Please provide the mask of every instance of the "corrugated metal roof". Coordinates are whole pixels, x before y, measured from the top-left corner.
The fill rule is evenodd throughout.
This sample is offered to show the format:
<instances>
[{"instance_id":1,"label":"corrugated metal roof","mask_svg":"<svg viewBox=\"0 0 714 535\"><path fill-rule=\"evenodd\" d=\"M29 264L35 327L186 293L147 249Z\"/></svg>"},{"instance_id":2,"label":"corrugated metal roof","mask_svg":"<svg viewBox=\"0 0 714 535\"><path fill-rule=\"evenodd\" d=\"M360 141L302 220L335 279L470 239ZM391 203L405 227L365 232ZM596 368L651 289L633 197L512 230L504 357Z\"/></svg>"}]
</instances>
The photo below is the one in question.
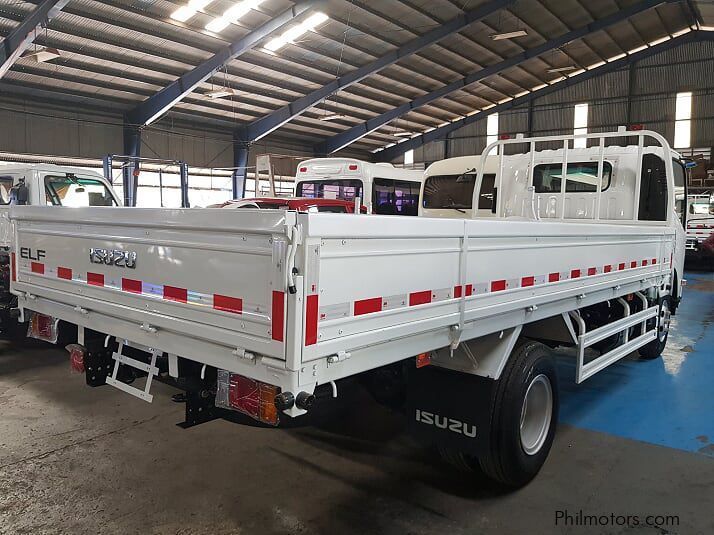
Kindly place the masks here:
<instances>
[{"instance_id":1,"label":"corrugated metal roof","mask_svg":"<svg viewBox=\"0 0 714 535\"><path fill-rule=\"evenodd\" d=\"M185 24L170 20L170 14L186 0L72 0L35 43L59 48L63 56L45 65L19 60L3 82L18 87L56 91L58 98L100 98L126 111L218 51L294 4L288 0L268 0L217 35L203 29L206 23L236 3L232 0L215 0ZM331 17L326 24L273 54L255 48L232 61L175 107L176 113L193 115L196 120L238 126L267 114L435 28L486 1L442 0L328 0L324 11ZM514 56L565 33L634 5L639 0L522 0L451 35L333 95L280 128L278 136L323 139L340 132L464 76ZM431 128L555 79L549 69L567 66L585 67L666 36L695 22L692 11L685 1L664 4L565 45L465 87L404 115L353 143L352 149L371 150L397 140L392 133L404 130L418 132ZM40 1L0 0L0 34L7 35ZM229 99L210 99L205 94L218 85L237 89L237 94ZM494 41L492 34L526 29L526 37ZM341 118L327 122L320 118L337 112ZM657 74L653 71L650 83L657 86ZM667 53L675 58L677 49Z\"/></svg>"}]
</instances>

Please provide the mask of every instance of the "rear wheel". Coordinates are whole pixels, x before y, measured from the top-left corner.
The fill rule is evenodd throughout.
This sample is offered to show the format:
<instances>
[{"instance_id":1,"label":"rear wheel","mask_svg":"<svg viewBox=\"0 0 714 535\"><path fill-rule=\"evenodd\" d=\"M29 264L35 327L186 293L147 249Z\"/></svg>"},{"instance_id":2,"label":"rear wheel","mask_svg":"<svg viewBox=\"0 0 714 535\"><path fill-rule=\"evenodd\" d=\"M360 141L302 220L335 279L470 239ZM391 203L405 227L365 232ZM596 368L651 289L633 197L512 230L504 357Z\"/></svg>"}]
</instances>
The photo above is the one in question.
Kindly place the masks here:
<instances>
[{"instance_id":1,"label":"rear wheel","mask_svg":"<svg viewBox=\"0 0 714 535\"><path fill-rule=\"evenodd\" d=\"M639 349L639 353L642 358L650 360L658 358L666 347L671 321L671 300L670 296L663 296L660 300L658 315L656 319L657 338Z\"/></svg>"},{"instance_id":2,"label":"rear wheel","mask_svg":"<svg viewBox=\"0 0 714 535\"><path fill-rule=\"evenodd\" d=\"M514 350L503 371L492 402L491 441L489 452L478 460L481 468L487 476L508 486L523 486L537 474L548 456L554 437L558 418L559 400L555 365L547 347L538 342L527 341Z\"/></svg>"}]
</instances>

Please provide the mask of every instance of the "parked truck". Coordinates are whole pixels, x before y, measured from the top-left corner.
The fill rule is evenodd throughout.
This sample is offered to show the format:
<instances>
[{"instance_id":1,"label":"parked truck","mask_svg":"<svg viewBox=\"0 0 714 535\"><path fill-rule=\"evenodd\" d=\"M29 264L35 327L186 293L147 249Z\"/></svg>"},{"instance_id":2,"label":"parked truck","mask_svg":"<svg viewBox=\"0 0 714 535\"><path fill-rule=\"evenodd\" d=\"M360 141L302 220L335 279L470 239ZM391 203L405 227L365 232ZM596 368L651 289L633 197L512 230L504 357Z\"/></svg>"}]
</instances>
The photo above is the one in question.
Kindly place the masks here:
<instances>
[{"instance_id":1,"label":"parked truck","mask_svg":"<svg viewBox=\"0 0 714 535\"><path fill-rule=\"evenodd\" d=\"M61 319L78 327L78 342L70 347L71 362L93 387L108 384L149 402L153 380L163 381L186 390L186 427L238 411L270 426L296 419L340 394L344 381L359 379L380 399L403 411L414 434L437 446L446 459L514 487L525 484L536 475L548 455L556 429L560 396L552 348L564 346L574 360L577 384L631 353L657 359L667 343L671 312L681 295L684 229L674 210L675 174L680 159L658 133L641 131L497 141L485 149L481 162L498 146L498 165L491 189L494 203L466 218L363 216L271 210L92 208L44 210L30 206L12 206L15 248L29 253L15 258L12 287L21 314ZM470 205L479 206L485 166L478 163ZM588 168L580 164L585 155L569 147L580 136L595 146L587 152ZM526 154L503 156L516 142L527 149ZM622 149L609 146L626 136L636 143ZM563 147L559 152L539 150L556 143Z\"/></svg>"},{"instance_id":2,"label":"parked truck","mask_svg":"<svg viewBox=\"0 0 714 535\"><path fill-rule=\"evenodd\" d=\"M120 202L111 185L100 175L84 168L63 167L49 164L26 164L0 166L0 329L5 336L17 337L24 336L27 326L19 324L13 314L17 309L16 299L10 292L10 248L12 244L12 229L8 216L10 205L57 206L77 207L84 206L118 206ZM28 255L26 250L18 250L15 254Z\"/></svg>"}]
</instances>

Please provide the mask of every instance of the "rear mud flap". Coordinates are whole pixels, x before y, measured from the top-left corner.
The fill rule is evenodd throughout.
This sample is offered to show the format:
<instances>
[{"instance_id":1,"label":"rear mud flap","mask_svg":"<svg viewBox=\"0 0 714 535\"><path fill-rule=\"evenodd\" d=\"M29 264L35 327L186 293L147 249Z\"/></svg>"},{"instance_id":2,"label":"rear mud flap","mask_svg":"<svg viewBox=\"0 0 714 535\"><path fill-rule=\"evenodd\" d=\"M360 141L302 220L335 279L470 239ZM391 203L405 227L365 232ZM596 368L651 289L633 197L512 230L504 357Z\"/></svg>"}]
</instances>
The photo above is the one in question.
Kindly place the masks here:
<instances>
[{"instance_id":1,"label":"rear mud flap","mask_svg":"<svg viewBox=\"0 0 714 535\"><path fill-rule=\"evenodd\" d=\"M406 412L409 430L420 440L430 444L439 444L453 450L477 456L488 450L490 441L491 398L496 385L496 381L477 376L435 367L427 367L411 370L408 379Z\"/></svg>"}]
</instances>

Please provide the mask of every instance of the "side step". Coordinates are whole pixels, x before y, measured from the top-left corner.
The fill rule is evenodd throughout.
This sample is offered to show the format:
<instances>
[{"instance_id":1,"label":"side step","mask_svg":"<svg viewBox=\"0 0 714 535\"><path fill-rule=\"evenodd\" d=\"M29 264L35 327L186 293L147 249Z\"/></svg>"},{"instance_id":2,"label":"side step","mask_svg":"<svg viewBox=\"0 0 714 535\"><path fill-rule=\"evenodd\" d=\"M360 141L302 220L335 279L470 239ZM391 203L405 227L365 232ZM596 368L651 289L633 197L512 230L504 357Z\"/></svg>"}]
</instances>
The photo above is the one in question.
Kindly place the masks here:
<instances>
[{"instance_id":1,"label":"side step","mask_svg":"<svg viewBox=\"0 0 714 535\"><path fill-rule=\"evenodd\" d=\"M153 402L153 395L149 393L153 381L153 377L158 376L159 371L156 365L158 352L153 350L150 365L122 354L124 344L120 342L117 352L112 353L112 357L115 361L114 368L111 377L106 377L106 384L110 385L118 389L145 401L149 403ZM137 388L129 385L117 379L119 368L122 364L126 365L147 373L147 377L145 386L143 390Z\"/></svg>"},{"instance_id":2,"label":"side step","mask_svg":"<svg viewBox=\"0 0 714 535\"><path fill-rule=\"evenodd\" d=\"M621 299L621 303L625 306L625 316L618 320L588 332L584 322L578 313L570 313L571 318L578 324L580 334L577 337L577 347L578 351L576 371L576 383L579 384L610 365L657 338L658 326L646 331L646 324L649 319L658 317L659 305L654 305L634 314L630 315L629 306ZM624 332L624 342L615 348L586 363L584 361L585 349L609 337ZM642 334L630 340L628 334L629 329L638 324L642 324ZM639 297L646 302L643 295Z\"/></svg>"}]
</instances>

